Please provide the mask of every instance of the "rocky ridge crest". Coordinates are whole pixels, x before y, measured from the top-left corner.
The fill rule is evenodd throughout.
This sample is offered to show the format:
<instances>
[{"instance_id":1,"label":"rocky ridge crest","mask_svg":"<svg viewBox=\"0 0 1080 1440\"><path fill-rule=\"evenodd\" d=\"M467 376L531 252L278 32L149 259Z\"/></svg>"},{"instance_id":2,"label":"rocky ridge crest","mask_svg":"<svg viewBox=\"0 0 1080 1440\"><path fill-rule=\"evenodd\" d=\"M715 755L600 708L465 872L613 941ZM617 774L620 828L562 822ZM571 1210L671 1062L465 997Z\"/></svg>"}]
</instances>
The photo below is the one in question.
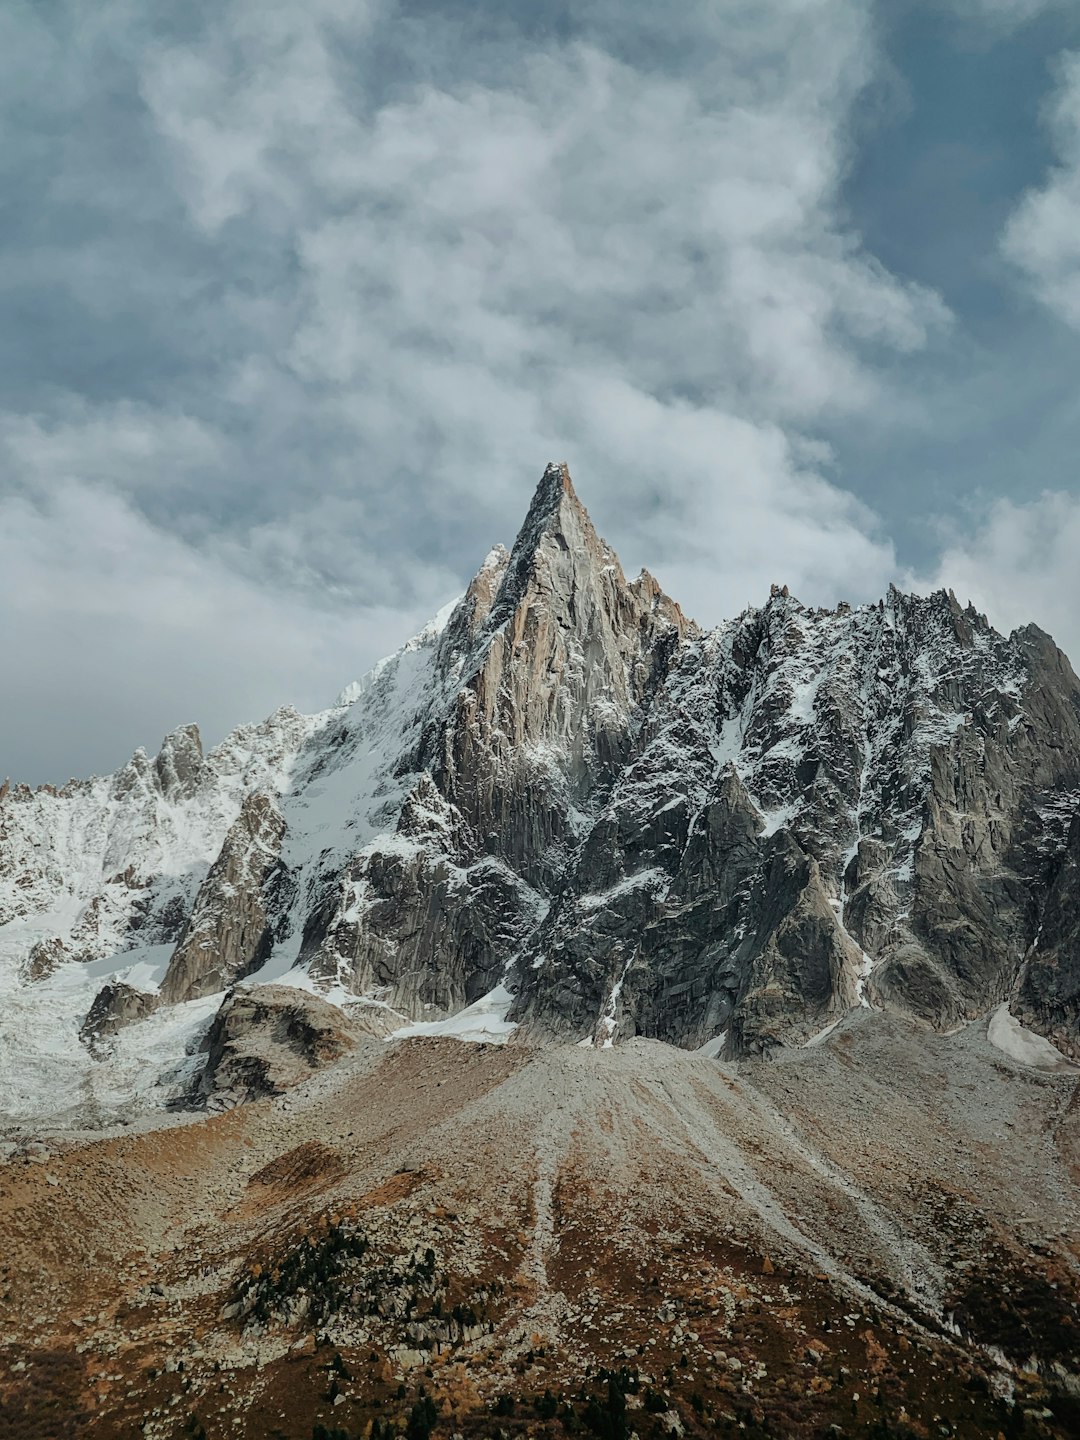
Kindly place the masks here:
<instances>
[{"instance_id":1,"label":"rocky ridge crest","mask_svg":"<svg viewBox=\"0 0 1080 1440\"><path fill-rule=\"evenodd\" d=\"M807 1042L853 1007L889 1008L947 1031L1010 1000L1019 1018L1073 1056L1080 1055L1080 951L1075 927L1080 789L1080 682L1051 640L1032 626L1005 638L946 591L925 598L892 591L876 605L812 610L777 587L766 603L704 634L646 572L629 582L576 496L565 465L548 466L512 551L493 550L460 601L324 713L306 718L286 709L205 754L195 726L173 732L154 761L140 751L116 776L35 790L12 786L0 800L0 980L10 1027L47 1016L75 1033L95 1001L95 1033L114 1034L131 1015L198 1014L237 981L268 982L298 972L330 998L358 997L402 1019L455 1013L505 982L515 998L510 1016L534 1035L607 1044L637 1034L734 1055ZM17 1098L64 1069L45 1046L23 1070L6 1061Z\"/></svg>"}]
</instances>

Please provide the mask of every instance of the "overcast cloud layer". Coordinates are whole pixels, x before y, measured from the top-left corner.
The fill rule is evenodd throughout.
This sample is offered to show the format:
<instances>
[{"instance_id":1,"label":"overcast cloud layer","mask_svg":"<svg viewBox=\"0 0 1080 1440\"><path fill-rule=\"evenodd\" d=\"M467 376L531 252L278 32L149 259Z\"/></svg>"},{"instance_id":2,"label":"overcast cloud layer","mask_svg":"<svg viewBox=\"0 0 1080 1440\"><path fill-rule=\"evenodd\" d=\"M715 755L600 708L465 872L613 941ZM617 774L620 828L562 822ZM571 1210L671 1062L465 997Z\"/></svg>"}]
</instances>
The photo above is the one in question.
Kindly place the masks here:
<instances>
[{"instance_id":1,"label":"overcast cloud layer","mask_svg":"<svg viewBox=\"0 0 1080 1440\"><path fill-rule=\"evenodd\" d=\"M599 527L632 568L646 563L689 612L710 623L762 599L774 579L812 603L874 597L893 579L954 585L1008 625L1036 618L1080 655L1079 508L1070 473L961 482L920 518L920 545L895 542L904 491L856 454L978 440L979 406L933 378L961 364L1005 376L1010 356L976 340L963 295L863 241L853 177L864 142L892 122L883 99L903 92L882 20L863 0L691 0L669 13L634 0L543 6L338 0L221 0L215 4L39 1L0 10L0 102L10 143L0 157L9 222L0 290L0 608L6 631L0 770L33 781L110 768L175 724L195 718L211 738L286 701L317 709L463 587L492 541L511 541L545 462L566 458ZM972 0L956 7L957 44L987 44L1043 24L1056 61L1045 77L1045 164L1010 195L979 263L1025 318L1032 346L1044 327L1069 348L1080 318L1080 58L1063 50L1049 4Z\"/></svg>"}]
</instances>

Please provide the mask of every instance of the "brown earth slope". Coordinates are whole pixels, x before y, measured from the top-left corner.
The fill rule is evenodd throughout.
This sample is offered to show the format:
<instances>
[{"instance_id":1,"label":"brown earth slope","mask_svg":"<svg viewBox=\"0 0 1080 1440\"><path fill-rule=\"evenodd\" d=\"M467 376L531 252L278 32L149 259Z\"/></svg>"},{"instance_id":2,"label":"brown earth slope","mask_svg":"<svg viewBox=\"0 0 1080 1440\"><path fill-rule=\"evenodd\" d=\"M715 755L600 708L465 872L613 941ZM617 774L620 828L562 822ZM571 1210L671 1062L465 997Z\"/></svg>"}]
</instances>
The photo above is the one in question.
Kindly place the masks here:
<instances>
[{"instance_id":1,"label":"brown earth slope","mask_svg":"<svg viewBox=\"0 0 1080 1440\"><path fill-rule=\"evenodd\" d=\"M1079 1432L1078 1074L1030 1071L989 1046L981 1024L946 1038L867 1011L851 1016L821 1044L736 1068L644 1040L605 1050L477 1045L430 1038L366 1045L286 1094L219 1114L89 1141L43 1139L12 1157L0 1173L0 1434L7 1437L288 1437L426 1435L670 1436L687 1434L920 1436L1071 1435Z\"/></svg>"}]
</instances>

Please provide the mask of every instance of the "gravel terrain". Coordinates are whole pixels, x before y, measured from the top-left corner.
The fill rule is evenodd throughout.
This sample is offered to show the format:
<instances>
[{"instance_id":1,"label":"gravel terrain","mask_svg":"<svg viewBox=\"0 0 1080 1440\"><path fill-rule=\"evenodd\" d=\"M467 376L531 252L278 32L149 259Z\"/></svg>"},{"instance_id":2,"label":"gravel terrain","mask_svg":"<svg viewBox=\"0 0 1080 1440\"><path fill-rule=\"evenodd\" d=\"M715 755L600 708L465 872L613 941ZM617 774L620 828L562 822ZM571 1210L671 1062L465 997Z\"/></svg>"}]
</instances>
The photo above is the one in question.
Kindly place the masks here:
<instances>
[{"instance_id":1,"label":"gravel terrain","mask_svg":"<svg viewBox=\"0 0 1080 1440\"><path fill-rule=\"evenodd\" d=\"M377 1417L405 1426L424 1386L449 1434L562 1433L615 1386L626 1405L622 1432L822 1434L996 1434L1020 1418L1030 1434L1074 1434L1079 1282L1078 1072L1031 1070L989 1044L983 1022L946 1037L869 1011L852 1015L818 1045L734 1066L642 1039L607 1049L468 1044L431 1037L364 1044L284 1095L213 1114L106 1137L24 1140L0 1170L1 1432L6 1436L311 1436L319 1425L361 1436Z\"/></svg>"}]
</instances>

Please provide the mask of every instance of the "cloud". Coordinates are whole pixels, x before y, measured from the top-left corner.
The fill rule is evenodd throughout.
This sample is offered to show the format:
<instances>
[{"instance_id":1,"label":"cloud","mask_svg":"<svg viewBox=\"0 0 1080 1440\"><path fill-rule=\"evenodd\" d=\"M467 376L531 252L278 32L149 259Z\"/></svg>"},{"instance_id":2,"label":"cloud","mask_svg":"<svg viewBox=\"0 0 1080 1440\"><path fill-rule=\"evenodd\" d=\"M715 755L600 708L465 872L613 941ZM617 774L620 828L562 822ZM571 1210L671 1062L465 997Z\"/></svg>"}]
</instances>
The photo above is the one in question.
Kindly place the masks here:
<instances>
[{"instance_id":1,"label":"cloud","mask_svg":"<svg viewBox=\"0 0 1080 1440\"><path fill-rule=\"evenodd\" d=\"M1080 663L1080 575L1075 560L1080 551L1080 498L1057 491L1047 491L1024 504L1005 499L995 502L967 534L955 536L944 551L935 574L921 583L914 581L918 588L952 587L962 599L970 599L1000 629L1007 630L1034 622L1050 633L1075 663Z\"/></svg>"},{"instance_id":2,"label":"cloud","mask_svg":"<svg viewBox=\"0 0 1080 1440\"><path fill-rule=\"evenodd\" d=\"M1072 0L953 0L954 9L964 18L988 22L998 30L1010 30L1027 23L1048 12L1067 9Z\"/></svg>"},{"instance_id":3,"label":"cloud","mask_svg":"<svg viewBox=\"0 0 1080 1440\"><path fill-rule=\"evenodd\" d=\"M632 565L649 564L701 620L717 620L784 580L813 601L873 594L895 573L895 559L872 514L834 479L821 427L893 410L889 360L936 342L950 321L937 295L889 272L862 244L843 201L856 105L880 62L868 8L856 0L736 0L722 7L690 0L673 15L621 0L564 12L343 0L240 0L160 11L112 0L88 17L58 5L63 24L27 18L39 80L17 94L38 138L33 165L5 155L25 198L17 213L43 217L15 250L0 297L39 316L5 372L21 400L0 417L0 490L15 569L7 597L31 596L25 655L47 693L66 665L81 677L80 724L61 708L41 730L29 687L4 739L31 777L123 755L165 711L245 719L278 698L328 696L465 581L492 540L511 539L545 461L567 458L598 524Z\"/></svg>"},{"instance_id":4,"label":"cloud","mask_svg":"<svg viewBox=\"0 0 1080 1440\"><path fill-rule=\"evenodd\" d=\"M431 576L433 591L411 616L396 607L350 615L254 584L234 568L228 555L211 556L152 526L115 491L74 480L50 481L47 489L0 497L0 612L13 617L5 632L5 700L0 727L0 767L17 777L40 769L42 755L71 754L79 773L112 770L138 743L152 749L173 726L195 719L212 742L245 718L260 718L287 701L310 710L324 708L343 684L381 655L387 629L417 628L455 580L447 574ZM53 768L53 779L65 779L63 768Z\"/></svg>"},{"instance_id":5,"label":"cloud","mask_svg":"<svg viewBox=\"0 0 1080 1440\"><path fill-rule=\"evenodd\" d=\"M297 322L286 358L305 380L348 386L400 369L416 353L497 368L552 363L570 344L628 370L646 385L799 420L867 404L878 394L871 369L860 363L859 343L916 349L944 316L937 297L891 277L837 221L836 204L846 156L845 121L868 69L870 40L857 8L843 0L818 0L809 7L773 0L750 15L701 20L696 42L718 44L711 74L672 75L620 61L589 39L515 55L508 73L474 75L463 36L437 78L363 114L330 54L331 34L313 14L286 28L270 63L244 6L226 7L219 29L203 44L160 50L144 75L143 94L170 148L193 221L210 234L243 217L292 236L300 268Z\"/></svg>"},{"instance_id":6,"label":"cloud","mask_svg":"<svg viewBox=\"0 0 1080 1440\"><path fill-rule=\"evenodd\" d=\"M635 6L616 17L597 6L593 27L557 44L502 53L478 34L441 30L429 43L447 52L435 70L421 47L411 67L425 78L372 106L329 57L330 33L315 16L296 20L287 72L306 76L303 101L276 102L272 76L236 42L236 10L199 46L159 52L144 77L143 93L174 157L194 223L211 235L243 222L289 230L298 264L290 304L271 316L276 366L243 368L245 400L265 410L265 386L305 406L318 395L324 436L339 422L345 444L383 464L414 510L515 521L539 457L568 454L598 512L617 494L620 512L646 513L660 474L668 476L672 525L687 524L692 491L685 435L692 429L705 448L691 460L734 515L765 517L774 492L806 489L802 511L812 529L816 504L847 517L855 551L865 552L867 514L805 466L792 468L773 435L882 401L874 354L918 349L948 318L935 295L890 276L838 219L849 109L873 68L873 45L860 7L828 0L807 7L778 0L719 18L702 6L681 16L687 40L712 47L700 69L658 68L633 45L653 39ZM647 422L654 436L649 459L622 445L616 479L607 449L593 442L600 422L580 396L620 395L624 432ZM754 466L737 477L714 442L750 422L761 427ZM718 544L734 540L729 524L715 530ZM843 545L833 552L844 585ZM837 539L831 517L821 546Z\"/></svg>"},{"instance_id":7,"label":"cloud","mask_svg":"<svg viewBox=\"0 0 1080 1440\"><path fill-rule=\"evenodd\" d=\"M225 439L196 417L159 410L129 402L94 408L75 397L47 415L0 414L0 450L9 478L23 473L46 474L56 483L82 481L137 493L151 487L200 490L213 481L221 484L230 457Z\"/></svg>"},{"instance_id":8,"label":"cloud","mask_svg":"<svg viewBox=\"0 0 1080 1440\"><path fill-rule=\"evenodd\" d=\"M1027 191L1009 219L1001 242L1006 256L1024 273L1036 297L1070 326L1080 329L1080 52L1067 52L1059 58L1057 86L1046 111L1046 121L1058 159L1042 185Z\"/></svg>"},{"instance_id":9,"label":"cloud","mask_svg":"<svg viewBox=\"0 0 1080 1440\"><path fill-rule=\"evenodd\" d=\"M587 501L593 476L607 502L594 516L615 543L627 568L649 567L688 613L710 624L764 601L770 582L786 583L806 603L833 603L843 597L860 599L877 594L897 570L892 544L879 534L873 515L848 493L821 477L819 467L826 458L817 447L797 445L781 427L755 424L729 414L686 404L664 403L604 375L582 373L568 377L563 402L580 432L582 489ZM620 514L616 499L625 477L633 477L635 502Z\"/></svg>"}]
</instances>

